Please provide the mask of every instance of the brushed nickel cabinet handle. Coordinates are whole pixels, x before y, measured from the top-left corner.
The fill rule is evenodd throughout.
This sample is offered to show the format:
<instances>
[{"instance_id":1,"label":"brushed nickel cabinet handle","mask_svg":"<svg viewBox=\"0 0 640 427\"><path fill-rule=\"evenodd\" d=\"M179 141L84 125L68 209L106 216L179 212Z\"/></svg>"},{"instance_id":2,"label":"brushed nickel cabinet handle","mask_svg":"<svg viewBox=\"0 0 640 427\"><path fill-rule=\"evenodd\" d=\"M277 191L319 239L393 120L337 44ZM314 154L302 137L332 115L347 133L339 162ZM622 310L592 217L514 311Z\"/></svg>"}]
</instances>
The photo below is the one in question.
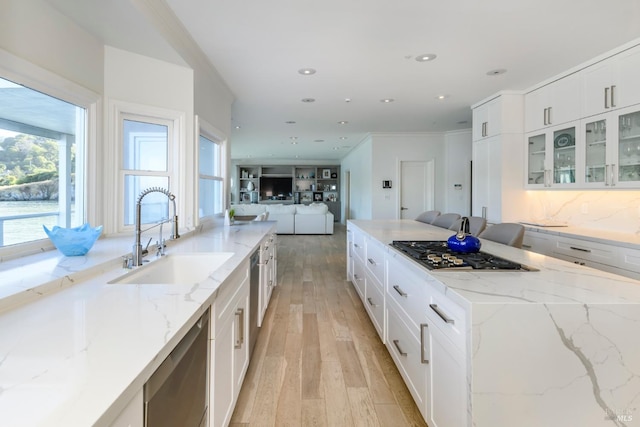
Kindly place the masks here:
<instances>
[{"instance_id":1,"label":"brushed nickel cabinet handle","mask_svg":"<svg viewBox=\"0 0 640 427\"><path fill-rule=\"evenodd\" d=\"M402 350L399 345L399 340L393 340L393 343L398 351L400 355L406 357L407 355L407 353L402 351Z\"/></svg>"},{"instance_id":2,"label":"brushed nickel cabinet handle","mask_svg":"<svg viewBox=\"0 0 640 427\"><path fill-rule=\"evenodd\" d=\"M374 303L373 302L371 297L368 297L367 300L370 305L374 307L376 307L378 306Z\"/></svg>"},{"instance_id":3,"label":"brushed nickel cabinet handle","mask_svg":"<svg viewBox=\"0 0 640 427\"><path fill-rule=\"evenodd\" d=\"M615 100L615 92L616 86L614 85L612 85L610 89L611 96L610 97L610 103L611 107L616 107Z\"/></svg>"},{"instance_id":4,"label":"brushed nickel cabinet handle","mask_svg":"<svg viewBox=\"0 0 640 427\"><path fill-rule=\"evenodd\" d=\"M453 325L455 323L454 319L449 318L446 314L440 310L437 304L429 304L430 308L445 322Z\"/></svg>"},{"instance_id":5,"label":"brushed nickel cabinet handle","mask_svg":"<svg viewBox=\"0 0 640 427\"><path fill-rule=\"evenodd\" d=\"M421 363L423 364L427 364L429 363L429 359L425 358L424 334L425 329L428 329L428 324L424 323L420 325L420 331L421 337L420 335L421 343Z\"/></svg>"},{"instance_id":6,"label":"brushed nickel cabinet handle","mask_svg":"<svg viewBox=\"0 0 640 427\"><path fill-rule=\"evenodd\" d=\"M572 246L570 246L570 249L579 251L589 253L591 253L591 251L590 249L586 249Z\"/></svg>"},{"instance_id":7,"label":"brushed nickel cabinet handle","mask_svg":"<svg viewBox=\"0 0 640 427\"><path fill-rule=\"evenodd\" d=\"M235 313L235 314L238 318L238 332L236 336L236 341L234 347L235 349L239 349L241 348L244 341L244 309L242 308L238 308Z\"/></svg>"},{"instance_id":8,"label":"brushed nickel cabinet handle","mask_svg":"<svg viewBox=\"0 0 640 427\"><path fill-rule=\"evenodd\" d=\"M604 108L606 109L610 108L609 105L609 89L607 86L604 90Z\"/></svg>"},{"instance_id":9,"label":"brushed nickel cabinet handle","mask_svg":"<svg viewBox=\"0 0 640 427\"><path fill-rule=\"evenodd\" d=\"M403 297L407 297L408 296L405 292L400 289L399 285L395 285L394 284L393 289L395 289L398 294Z\"/></svg>"},{"instance_id":10,"label":"brushed nickel cabinet handle","mask_svg":"<svg viewBox=\"0 0 640 427\"><path fill-rule=\"evenodd\" d=\"M548 122L547 124L551 125L553 123L552 118L552 107L549 107L547 108L548 112L547 114L548 118Z\"/></svg>"}]
</instances>

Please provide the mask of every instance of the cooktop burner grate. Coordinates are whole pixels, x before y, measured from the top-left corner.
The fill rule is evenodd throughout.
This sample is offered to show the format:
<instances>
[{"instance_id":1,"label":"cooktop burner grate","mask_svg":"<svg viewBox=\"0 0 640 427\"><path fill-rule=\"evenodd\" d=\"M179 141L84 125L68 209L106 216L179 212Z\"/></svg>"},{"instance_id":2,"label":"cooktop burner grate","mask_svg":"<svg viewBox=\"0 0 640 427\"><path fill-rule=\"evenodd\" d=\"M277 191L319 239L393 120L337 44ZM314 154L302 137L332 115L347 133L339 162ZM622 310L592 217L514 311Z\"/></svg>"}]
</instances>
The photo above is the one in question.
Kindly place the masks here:
<instances>
[{"instance_id":1,"label":"cooktop burner grate","mask_svg":"<svg viewBox=\"0 0 640 427\"><path fill-rule=\"evenodd\" d=\"M525 270L529 271L533 269L523 265L485 252L467 253L455 252L448 248L446 241L393 241L391 245L413 258L422 265L430 269L461 269L486 270L500 270L504 271Z\"/></svg>"}]
</instances>

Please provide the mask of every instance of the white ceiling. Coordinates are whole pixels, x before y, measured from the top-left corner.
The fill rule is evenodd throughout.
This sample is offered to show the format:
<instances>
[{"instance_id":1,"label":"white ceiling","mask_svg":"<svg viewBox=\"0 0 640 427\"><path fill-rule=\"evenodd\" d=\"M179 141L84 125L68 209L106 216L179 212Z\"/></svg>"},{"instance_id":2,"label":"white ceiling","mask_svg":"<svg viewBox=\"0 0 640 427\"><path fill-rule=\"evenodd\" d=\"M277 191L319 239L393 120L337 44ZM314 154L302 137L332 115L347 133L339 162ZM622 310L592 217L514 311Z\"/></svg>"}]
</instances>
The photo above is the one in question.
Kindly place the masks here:
<instances>
[{"instance_id":1,"label":"white ceiling","mask_svg":"<svg viewBox=\"0 0 640 427\"><path fill-rule=\"evenodd\" d=\"M501 89L524 89L640 36L640 1L636 0L482 0L435 1L431 0L188 0L165 0L235 94L231 142L232 158L284 159L335 160L342 158L370 132L436 132L471 128L471 105ZM71 4L123 4L130 0L100 1L48 0L116 47L127 48L126 41L109 40L107 14L102 10L100 25L89 20L90 10L72 11ZM434 53L439 56L432 62L416 62L415 55ZM316 68L317 74L309 76L298 75L299 68ZM507 74L488 77L487 71L506 68ZM118 37L128 30L135 39L136 30L119 25ZM315 98L314 103L302 103L302 98ZM382 103L383 98L393 98L396 102ZM444 100L435 99L439 95L447 95Z\"/></svg>"}]
</instances>

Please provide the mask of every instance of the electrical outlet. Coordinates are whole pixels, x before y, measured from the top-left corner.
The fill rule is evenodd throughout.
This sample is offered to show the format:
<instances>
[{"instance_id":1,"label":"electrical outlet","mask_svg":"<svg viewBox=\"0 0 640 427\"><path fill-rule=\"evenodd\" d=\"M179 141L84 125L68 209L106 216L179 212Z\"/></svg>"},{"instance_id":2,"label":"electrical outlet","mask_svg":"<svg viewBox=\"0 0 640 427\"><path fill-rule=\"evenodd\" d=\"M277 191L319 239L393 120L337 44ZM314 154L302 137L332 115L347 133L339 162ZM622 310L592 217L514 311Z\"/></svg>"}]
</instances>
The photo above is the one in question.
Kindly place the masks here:
<instances>
[{"instance_id":1,"label":"electrical outlet","mask_svg":"<svg viewBox=\"0 0 640 427\"><path fill-rule=\"evenodd\" d=\"M584 202L586 203L582 203L581 208L581 213L587 215L589 211L588 203Z\"/></svg>"}]
</instances>

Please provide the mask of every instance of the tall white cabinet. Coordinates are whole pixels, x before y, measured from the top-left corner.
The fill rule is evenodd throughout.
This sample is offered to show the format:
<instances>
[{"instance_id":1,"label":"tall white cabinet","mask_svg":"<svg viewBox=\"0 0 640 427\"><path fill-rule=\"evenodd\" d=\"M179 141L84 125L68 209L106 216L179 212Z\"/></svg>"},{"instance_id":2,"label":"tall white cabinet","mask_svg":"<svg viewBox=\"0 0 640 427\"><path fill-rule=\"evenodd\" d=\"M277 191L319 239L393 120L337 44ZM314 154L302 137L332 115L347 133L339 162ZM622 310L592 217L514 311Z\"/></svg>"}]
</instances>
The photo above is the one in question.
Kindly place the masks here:
<instances>
[{"instance_id":1,"label":"tall white cabinet","mask_svg":"<svg viewBox=\"0 0 640 427\"><path fill-rule=\"evenodd\" d=\"M524 151L522 146L524 113L523 106L523 95L518 92L502 92L473 106L472 157L472 215L485 217L490 223L497 223L516 220L522 217L520 200L523 196L522 191L522 171L521 167Z\"/></svg>"}]
</instances>

